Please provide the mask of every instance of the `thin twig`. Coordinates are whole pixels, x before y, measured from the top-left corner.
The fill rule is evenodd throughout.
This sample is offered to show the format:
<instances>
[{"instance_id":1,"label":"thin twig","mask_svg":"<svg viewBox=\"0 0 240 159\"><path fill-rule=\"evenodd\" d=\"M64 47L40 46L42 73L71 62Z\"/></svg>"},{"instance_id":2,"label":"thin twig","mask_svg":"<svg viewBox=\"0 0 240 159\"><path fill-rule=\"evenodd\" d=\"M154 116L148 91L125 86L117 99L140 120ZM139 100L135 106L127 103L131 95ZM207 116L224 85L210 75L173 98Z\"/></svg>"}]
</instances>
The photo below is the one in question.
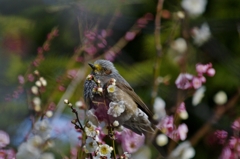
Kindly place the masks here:
<instances>
[{"instance_id":1,"label":"thin twig","mask_svg":"<svg viewBox=\"0 0 240 159\"><path fill-rule=\"evenodd\" d=\"M55 113L52 121L53 121L59 118L59 117L64 109L65 106L63 102L61 102L65 100L63 99L69 99L72 95L77 87L77 86L79 83L80 82L84 79L84 76L86 69L87 66L83 66L85 67L81 68L78 70L76 78L74 78L68 86L66 90L62 96L58 104L57 105L57 109Z\"/></svg>"},{"instance_id":2,"label":"thin twig","mask_svg":"<svg viewBox=\"0 0 240 159\"><path fill-rule=\"evenodd\" d=\"M116 155L115 146L115 141L116 140L112 139L113 150L114 154L114 159L116 159Z\"/></svg>"},{"instance_id":3,"label":"thin twig","mask_svg":"<svg viewBox=\"0 0 240 159\"><path fill-rule=\"evenodd\" d=\"M74 109L71 105L70 109L71 108L73 113L75 114L77 121L77 123L80 125L78 125L83 132L84 130L84 129L80 121L78 115L78 111L77 113L76 109Z\"/></svg>"},{"instance_id":4,"label":"thin twig","mask_svg":"<svg viewBox=\"0 0 240 159\"><path fill-rule=\"evenodd\" d=\"M234 105L238 100L240 96L240 91L239 91L235 94L236 95L232 97L225 106L217 106L216 112L214 114L211 119L204 124L198 131L190 140L190 141L192 145L192 146L196 145L201 138L211 129L212 124L216 123L222 116L225 112L234 107Z\"/></svg>"},{"instance_id":5,"label":"thin twig","mask_svg":"<svg viewBox=\"0 0 240 159\"><path fill-rule=\"evenodd\" d=\"M158 0L157 9L156 9L155 26L155 30L154 34L155 38L156 56L156 60L154 64L153 70L154 78L153 76L154 81L153 81L152 98L152 103L153 103L155 98L156 98L158 90L159 83L157 81L158 75L159 77L159 72L162 53L161 37L161 14L164 0Z\"/></svg>"}]
</instances>

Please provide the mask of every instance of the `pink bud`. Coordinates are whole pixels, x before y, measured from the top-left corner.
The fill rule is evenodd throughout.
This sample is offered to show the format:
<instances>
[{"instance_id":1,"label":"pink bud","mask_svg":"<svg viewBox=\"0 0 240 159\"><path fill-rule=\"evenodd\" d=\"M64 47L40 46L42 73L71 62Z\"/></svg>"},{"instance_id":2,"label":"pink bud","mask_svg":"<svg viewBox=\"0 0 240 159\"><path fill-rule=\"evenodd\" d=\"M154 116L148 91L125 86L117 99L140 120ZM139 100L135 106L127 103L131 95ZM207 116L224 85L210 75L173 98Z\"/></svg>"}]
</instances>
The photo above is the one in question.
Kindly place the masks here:
<instances>
[{"instance_id":1,"label":"pink bud","mask_svg":"<svg viewBox=\"0 0 240 159\"><path fill-rule=\"evenodd\" d=\"M197 78L199 77L194 77L192 81L192 85L194 89L197 89L201 87L202 86L202 82L201 79Z\"/></svg>"},{"instance_id":2,"label":"pink bud","mask_svg":"<svg viewBox=\"0 0 240 159\"><path fill-rule=\"evenodd\" d=\"M59 91L65 91L65 87L61 85L58 87Z\"/></svg>"},{"instance_id":3,"label":"pink bud","mask_svg":"<svg viewBox=\"0 0 240 159\"><path fill-rule=\"evenodd\" d=\"M186 139L187 135L188 129L187 125L183 123L184 124L179 125L178 130L179 136L182 141Z\"/></svg>"},{"instance_id":4,"label":"pink bud","mask_svg":"<svg viewBox=\"0 0 240 159\"><path fill-rule=\"evenodd\" d=\"M19 75L18 78L18 80L20 84L24 84L25 80L23 76L21 75Z\"/></svg>"},{"instance_id":5,"label":"pink bud","mask_svg":"<svg viewBox=\"0 0 240 159\"><path fill-rule=\"evenodd\" d=\"M28 81L33 82L34 80L34 75L32 74L28 74L27 78L28 76Z\"/></svg>"},{"instance_id":6,"label":"pink bud","mask_svg":"<svg viewBox=\"0 0 240 159\"><path fill-rule=\"evenodd\" d=\"M39 54L43 53L43 48L42 47L38 47L37 51Z\"/></svg>"},{"instance_id":7,"label":"pink bud","mask_svg":"<svg viewBox=\"0 0 240 159\"><path fill-rule=\"evenodd\" d=\"M94 55L97 51L97 50L94 46L90 46L86 48L85 47L85 51L90 55Z\"/></svg>"},{"instance_id":8,"label":"pink bud","mask_svg":"<svg viewBox=\"0 0 240 159\"><path fill-rule=\"evenodd\" d=\"M196 72L197 70L198 74L201 74L206 73L209 67L208 65L198 64L196 66Z\"/></svg>"},{"instance_id":9,"label":"pink bud","mask_svg":"<svg viewBox=\"0 0 240 159\"><path fill-rule=\"evenodd\" d=\"M105 59L110 60L108 61L113 61L115 59L116 53L111 50L109 51L104 55Z\"/></svg>"},{"instance_id":10,"label":"pink bud","mask_svg":"<svg viewBox=\"0 0 240 159\"><path fill-rule=\"evenodd\" d=\"M146 18L142 18L138 19L137 23L138 27L143 28L147 25L148 22Z\"/></svg>"},{"instance_id":11,"label":"pink bud","mask_svg":"<svg viewBox=\"0 0 240 159\"><path fill-rule=\"evenodd\" d=\"M240 131L240 118L236 119L233 123L232 126L231 126L233 130Z\"/></svg>"},{"instance_id":12,"label":"pink bud","mask_svg":"<svg viewBox=\"0 0 240 159\"><path fill-rule=\"evenodd\" d=\"M135 32L127 32L125 36L125 39L129 41L133 40L135 38L136 34Z\"/></svg>"},{"instance_id":13,"label":"pink bud","mask_svg":"<svg viewBox=\"0 0 240 159\"><path fill-rule=\"evenodd\" d=\"M9 135L5 132L1 130L0 131L0 140L1 138L0 143L0 148L2 148L6 146L10 143L10 139Z\"/></svg>"},{"instance_id":14,"label":"pink bud","mask_svg":"<svg viewBox=\"0 0 240 159\"><path fill-rule=\"evenodd\" d=\"M218 130L214 132L215 137L218 139L218 143L220 144L224 144L226 139L228 135L228 133L226 131L222 130Z\"/></svg>"},{"instance_id":15,"label":"pink bud","mask_svg":"<svg viewBox=\"0 0 240 159\"><path fill-rule=\"evenodd\" d=\"M183 101L178 107L177 109L177 113L179 113L185 111L186 111L185 104Z\"/></svg>"},{"instance_id":16,"label":"pink bud","mask_svg":"<svg viewBox=\"0 0 240 159\"><path fill-rule=\"evenodd\" d=\"M211 77L215 75L215 71L216 72L214 68L211 68L207 70L207 75Z\"/></svg>"},{"instance_id":17,"label":"pink bud","mask_svg":"<svg viewBox=\"0 0 240 159\"><path fill-rule=\"evenodd\" d=\"M197 77L202 81L200 82L204 83L206 82L206 78L203 76L199 76L201 77Z\"/></svg>"},{"instance_id":18,"label":"pink bud","mask_svg":"<svg viewBox=\"0 0 240 159\"><path fill-rule=\"evenodd\" d=\"M144 19L145 18L148 20L153 20L154 18L153 14L151 13L147 13L144 15Z\"/></svg>"},{"instance_id":19,"label":"pink bud","mask_svg":"<svg viewBox=\"0 0 240 159\"><path fill-rule=\"evenodd\" d=\"M107 31L106 30L102 30L101 32L101 36L104 38L108 37L107 36Z\"/></svg>"},{"instance_id":20,"label":"pink bud","mask_svg":"<svg viewBox=\"0 0 240 159\"><path fill-rule=\"evenodd\" d=\"M90 40L94 40L96 36L96 33L95 33L91 31L88 31L84 33L85 37Z\"/></svg>"}]
</instances>

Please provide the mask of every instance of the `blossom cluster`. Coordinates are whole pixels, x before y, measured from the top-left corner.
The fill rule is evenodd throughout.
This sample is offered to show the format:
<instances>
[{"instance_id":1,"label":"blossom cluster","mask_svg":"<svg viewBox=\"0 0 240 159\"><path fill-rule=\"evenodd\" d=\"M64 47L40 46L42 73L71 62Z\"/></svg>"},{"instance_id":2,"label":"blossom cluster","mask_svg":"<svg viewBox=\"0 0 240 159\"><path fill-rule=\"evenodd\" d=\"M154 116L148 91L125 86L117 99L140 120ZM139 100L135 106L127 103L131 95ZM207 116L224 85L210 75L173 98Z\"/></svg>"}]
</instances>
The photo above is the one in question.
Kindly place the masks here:
<instances>
[{"instance_id":1,"label":"blossom cluster","mask_svg":"<svg viewBox=\"0 0 240 159\"><path fill-rule=\"evenodd\" d=\"M202 84L206 82L206 78L202 75L206 74L206 75L211 77L215 75L215 69L213 68L211 63L207 64L197 64L196 66L196 70L198 74L197 76L191 75L193 74L183 73L179 74L178 78L176 79L175 83L178 89L186 90L191 88L196 89L200 88L202 85Z\"/></svg>"},{"instance_id":2,"label":"blossom cluster","mask_svg":"<svg viewBox=\"0 0 240 159\"><path fill-rule=\"evenodd\" d=\"M157 127L162 131L162 132L175 141L181 140L185 140L186 138L186 134L187 136L188 129L187 125L183 123L184 124L179 125L178 127L174 124L174 120L173 116L168 116L164 118L162 122L161 121Z\"/></svg>"},{"instance_id":3,"label":"blossom cluster","mask_svg":"<svg viewBox=\"0 0 240 159\"><path fill-rule=\"evenodd\" d=\"M10 144L10 138L8 134L4 131L0 130L0 158L3 159L11 159L15 158L15 151L13 149L9 148L6 147Z\"/></svg>"},{"instance_id":4,"label":"blossom cluster","mask_svg":"<svg viewBox=\"0 0 240 159\"><path fill-rule=\"evenodd\" d=\"M181 70L186 70L188 58L201 49L209 42L212 37L208 23L204 22L196 28L196 26L190 27L188 23L190 20L194 20L204 14L207 4L207 0L181 0L179 8L175 13L161 7L163 1L159 1L156 13L161 15L154 16L150 13L147 13L136 20L132 27L122 34L114 46L108 46L116 41L115 36L110 38L114 33L111 28L115 19L109 23L112 23L105 29L100 29L101 25L97 25L87 30L83 30L83 37L81 45L74 52L72 58L81 64L77 63L78 69L73 61L69 61L66 65L66 72L61 75L57 80L57 87L61 92L54 92L46 99L42 99L42 96L50 82L44 77L40 73L38 68L44 61L46 57L44 53L49 51L52 40L58 36L58 29L54 28L47 36L47 38L43 45L37 49L37 55L27 72L23 75L18 75L18 81L20 85L11 97L16 98L20 96L24 91L27 82L31 83L29 103L31 112L32 128L18 148L16 154L14 150L9 148L10 139L7 133L0 130L0 158L14 159L12 158L23 159L27 158L36 159L54 159L55 155L48 150L53 146L52 136L51 131L53 127L45 117L49 118L53 116L55 105L53 101L60 97L60 93L64 93L59 103L61 103L63 98L78 98L76 104L77 110L67 99L65 102L76 116L71 122L74 126L77 137L73 139L75 143L71 145L71 158L107 159L116 158L124 159L133 158L150 158L154 150L150 150L150 142L156 142L157 146L161 147L168 146L169 140L171 139L178 143L170 145L172 151L168 153L167 158L176 159L189 159L194 157L195 151L193 147L198 141L187 140L188 126L181 121L189 118L185 103L186 99L183 95L178 92L176 99L172 100L175 104L168 110L170 102L159 97L161 93L154 81L153 88L157 90L152 93L154 102L153 107L149 106L150 111L152 107L154 112L153 119L159 123L149 122L154 129L152 132L140 135L128 128L126 122L131 122L139 127L146 124L134 119L130 120L129 109L129 103L122 98L115 100L105 100L105 95L116 96L123 91L117 86L116 79L112 78L107 85L103 85L103 83L92 75L87 75L87 80L91 80L95 82L95 86L91 92L98 97L104 97L104 100L96 100L92 107L88 110L79 94L72 95L77 88L81 87L79 83L83 82L86 70L83 66L87 60L91 60L102 57L110 61L114 60L117 56L127 44L136 39L138 34L147 32L143 29L149 29L148 24L155 17L155 26L156 48L159 56L155 65L157 70L155 80L157 84L170 84L170 74L163 78L158 75L159 71L161 54L166 51L166 44L170 44L169 54L174 53L178 55L172 57L174 62L179 65ZM196 66L196 74L191 74L187 72L180 73L175 82L176 87L181 90L191 90L184 92L188 95L194 91L192 102L194 106L198 105L203 97L206 90L205 84L207 77L213 77L216 72L211 63L204 64L198 63ZM240 158L240 140L239 136L240 128L240 119L236 119L232 125L233 136L231 136L225 130L217 130L214 135L217 139L217 143L224 147L220 158L223 159L227 158L231 159ZM228 100L227 94L223 91L218 91L212 100L220 107L224 107ZM178 31L172 30L169 36L164 36L160 35L161 28L164 28L165 21L161 22L160 18L165 18L168 24L173 23L174 29L182 28ZM143 117L140 119L147 119L151 118L143 112L141 108L137 109L136 114ZM169 37L163 46L159 37ZM148 134L155 135L151 138L156 141L149 141ZM200 139L204 133L198 133L196 140ZM67 90L64 83L67 83L72 80ZM63 112L58 104L58 115ZM118 15L113 15L113 19L120 15L118 10ZM44 101L51 102L45 105ZM216 113L217 117L222 116ZM60 154L65 158L69 157ZM151 41L148 37L146 41ZM63 82L62 78L67 80ZM64 125L65 129L69 128ZM152 156L153 159L158 157ZM78 113L82 110L82 114ZM195 51L194 48L199 50Z\"/></svg>"},{"instance_id":5,"label":"blossom cluster","mask_svg":"<svg viewBox=\"0 0 240 159\"><path fill-rule=\"evenodd\" d=\"M219 140L219 144L225 145L224 146L224 147L221 154L220 159L227 159L225 158L232 159L239 158L240 156L240 139L238 133L239 135L240 129L240 118L237 118L232 124L233 136L229 137L230 138L227 142L228 133L226 131L222 130L218 130L214 133L216 133Z\"/></svg>"},{"instance_id":6,"label":"blossom cluster","mask_svg":"<svg viewBox=\"0 0 240 159\"><path fill-rule=\"evenodd\" d=\"M32 133L34 135L32 135L28 138L26 142L24 142L19 146L18 151L16 154L16 158L21 159L29 158L36 159L53 159L55 158L53 154L49 152L45 152L44 153L45 149L50 148L53 146L53 142L50 138L50 132L51 128L47 119L43 119L45 120L37 121L34 125L34 127Z\"/></svg>"},{"instance_id":7,"label":"blossom cluster","mask_svg":"<svg viewBox=\"0 0 240 159\"><path fill-rule=\"evenodd\" d=\"M85 153L90 154L94 157L97 158L105 157L109 159L110 159L112 155L112 151L115 151L114 148L105 143L104 139L106 138L108 133L109 133L107 129L107 132L104 131L108 128L106 128L106 124L104 122L98 126L98 127L94 125L90 121L85 125L84 130L84 134L85 132L87 137L86 139L86 143L83 147ZM132 152L133 153L137 152L144 144L145 139L144 135L139 135L126 128L122 128L120 132L119 128L118 131L114 131L114 136L112 139L117 143L121 144L124 153L118 157L125 159L131 158L130 157Z\"/></svg>"},{"instance_id":8,"label":"blossom cluster","mask_svg":"<svg viewBox=\"0 0 240 159\"><path fill-rule=\"evenodd\" d=\"M100 34L97 33L93 31L88 30L90 31L85 31L84 36L85 36L85 40L84 41L85 47L84 51L90 55L93 55L97 53L98 49L102 49L106 47L107 46L107 42L106 39L108 35L107 31L105 30L101 30Z\"/></svg>"}]
</instances>

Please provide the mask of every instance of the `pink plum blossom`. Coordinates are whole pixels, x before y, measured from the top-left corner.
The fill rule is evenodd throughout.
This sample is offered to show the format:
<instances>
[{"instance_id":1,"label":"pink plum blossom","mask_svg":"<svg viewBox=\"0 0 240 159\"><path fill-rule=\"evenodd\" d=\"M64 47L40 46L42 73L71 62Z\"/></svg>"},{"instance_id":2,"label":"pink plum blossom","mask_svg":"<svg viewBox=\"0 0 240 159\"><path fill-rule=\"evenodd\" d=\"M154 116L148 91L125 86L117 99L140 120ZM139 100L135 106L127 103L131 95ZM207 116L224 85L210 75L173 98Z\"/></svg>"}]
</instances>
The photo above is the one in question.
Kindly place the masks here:
<instances>
[{"instance_id":1,"label":"pink plum blossom","mask_svg":"<svg viewBox=\"0 0 240 159\"><path fill-rule=\"evenodd\" d=\"M5 132L1 130L0 131L0 148L2 148L6 146L10 143L10 139L9 135Z\"/></svg>"},{"instance_id":2,"label":"pink plum blossom","mask_svg":"<svg viewBox=\"0 0 240 159\"><path fill-rule=\"evenodd\" d=\"M127 32L125 36L125 39L129 41L133 40L135 38L136 34L135 32Z\"/></svg>"},{"instance_id":3,"label":"pink plum blossom","mask_svg":"<svg viewBox=\"0 0 240 159\"><path fill-rule=\"evenodd\" d=\"M218 130L214 132L214 134L218 140L219 145L220 144L224 144L228 135L228 133L226 131L222 130Z\"/></svg>"},{"instance_id":4,"label":"pink plum blossom","mask_svg":"<svg viewBox=\"0 0 240 159\"><path fill-rule=\"evenodd\" d=\"M239 118L233 122L232 127L233 130L240 131L240 118Z\"/></svg>"},{"instance_id":5,"label":"pink plum blossom","mask_svg":"<svg viewBox=\"0 0 240 159\"><path fill-rule=\"evenodd\" d=\"M192 87L192 83L190 81L193 79L193 75L186 73L181 73L181 75L180 73L178 77L175 82L175 83L177 87L177 88L185 90L190 88Z\"/></svg>"},{"instance_id":6,"label":"pink plum blossom","mask_svg":"<svg viewBox=\"0 0 240 159\"><path fill-rule=\"evenodd\" d=\"M199 77L194 77L192 80L192 85L194 89L197 89L201 87L202 86L202 82L201 79L197 78Z\"/></svg>"},{"instance_id":7,"label":"pink plum blossom","mask_svg":"<svg viewBox=\"0 0 240 159\"><path fill-rule=\"evenodd\" d=\"M128 129L125 129L122 133L121 141L122 143L122 147L125 152L132 153L136 152L137 150L143 146L145 140L145 136L143 134L142 136L135 133Z\"/></svg>"}]
</instances>

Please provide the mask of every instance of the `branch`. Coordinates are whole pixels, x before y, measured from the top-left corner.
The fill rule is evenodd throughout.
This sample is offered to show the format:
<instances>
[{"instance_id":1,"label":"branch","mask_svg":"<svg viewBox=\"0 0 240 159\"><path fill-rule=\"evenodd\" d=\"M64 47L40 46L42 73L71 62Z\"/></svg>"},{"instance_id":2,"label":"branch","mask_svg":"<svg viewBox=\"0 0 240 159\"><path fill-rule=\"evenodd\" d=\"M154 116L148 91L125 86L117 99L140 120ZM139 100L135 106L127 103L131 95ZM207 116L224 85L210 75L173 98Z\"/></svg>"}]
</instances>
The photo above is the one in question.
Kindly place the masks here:
<instances>
[{"instance_id":1,"label":"branch","mask_svg":"<svg viewBox=\"0 0 240 159\"><path fill-rule=\"evenodd\" d=\"M202 137L206 135L206 133L210 130L212 125L216 123L222 116L224 113L228 111L228 110L233 108L235 104L238 100L240 96L240 90L238 90L238 91L228 102L225 106L217 106L217 108L211 119L204 124L198 131L190 140L190 141L192 145L193 146L197 144Z\"/></svg>"},{"instance_id":2,"label":"branch","mask_svg":"<svg viewBox=\"0 0 240 159\"><path fill-rule=\"evenodd\" d=\"M155 19L155 30L154 34L155 38L156 54L156 60L154 64L153 70L154 78L153 84L152 97L152 104L157 95L159 83L157 80L157 79L159 75L160 61L160 57L162 56L162 52L161 37L160 38L161 34L160 30L161 28L161 16L162 8L164 0L158 0L157 11Z\"/></svg>"}]
</instances>

